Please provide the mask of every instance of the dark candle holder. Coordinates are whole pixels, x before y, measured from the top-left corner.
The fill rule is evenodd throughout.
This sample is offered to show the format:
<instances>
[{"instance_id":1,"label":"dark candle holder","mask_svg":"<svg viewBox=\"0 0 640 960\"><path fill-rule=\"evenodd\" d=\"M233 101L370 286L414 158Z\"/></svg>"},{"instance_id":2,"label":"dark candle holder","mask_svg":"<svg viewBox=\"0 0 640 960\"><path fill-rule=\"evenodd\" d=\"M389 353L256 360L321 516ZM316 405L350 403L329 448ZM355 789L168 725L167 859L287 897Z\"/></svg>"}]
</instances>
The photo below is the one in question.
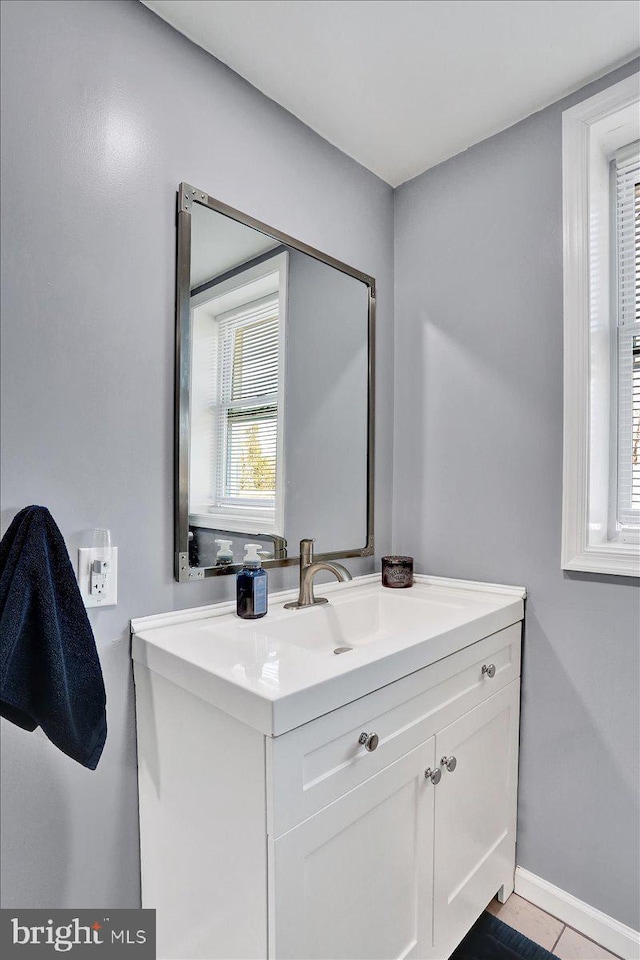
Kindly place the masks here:
<instances>
[{"instance_id":1,"label":"dark candle holder","mask_svg":"<svg viewBox=\"0 0 640 960\"><path fill-rule=\"evenodd\" d=\"M391 588L407 588L413 586L413 558L406 556L394 556L382 557L382 585Z\"/></svg>"}]
</instances>

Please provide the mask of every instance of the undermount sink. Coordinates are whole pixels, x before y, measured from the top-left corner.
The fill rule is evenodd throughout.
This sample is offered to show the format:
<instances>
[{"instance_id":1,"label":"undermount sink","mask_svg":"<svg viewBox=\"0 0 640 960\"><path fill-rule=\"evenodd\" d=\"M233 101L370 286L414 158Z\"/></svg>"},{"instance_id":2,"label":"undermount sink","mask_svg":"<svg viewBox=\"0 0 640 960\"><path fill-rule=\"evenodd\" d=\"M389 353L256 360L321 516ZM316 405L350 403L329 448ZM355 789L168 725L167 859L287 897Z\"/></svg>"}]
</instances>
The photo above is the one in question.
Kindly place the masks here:
<instances>
[{"instance_id":1,"label":"undermount sink","mask_svg":"<svg viewBox=\"0 0 640 960\"><path fill-rule=\"evenodd\" d=\"M347 589L343 595L337 591L331 595L331 602L304 609L279 611L261 630L265 636L282 643L290 644L318 654L329 655L346 653L357 648L429 627L437 627L437 622L456 609L460 610L462 605L396 591L375 589L361 593Z\"/></svg>"}]
</instances>

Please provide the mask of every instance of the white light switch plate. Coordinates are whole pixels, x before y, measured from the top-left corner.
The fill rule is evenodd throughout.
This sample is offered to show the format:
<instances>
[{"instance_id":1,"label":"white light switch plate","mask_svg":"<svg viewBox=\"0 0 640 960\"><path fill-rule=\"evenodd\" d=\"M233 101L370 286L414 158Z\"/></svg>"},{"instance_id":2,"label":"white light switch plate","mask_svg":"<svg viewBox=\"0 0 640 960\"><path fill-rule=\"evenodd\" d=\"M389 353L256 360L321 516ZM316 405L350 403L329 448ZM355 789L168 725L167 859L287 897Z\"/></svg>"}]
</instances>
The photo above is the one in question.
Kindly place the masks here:
<instances>
[{"instance_id":1,"label":"white light switch plate","mask_svg":"<svg viewBox=\"0 0 640 960\"><path fill-rule=\"evenodd\" d=\"M117 604L117 576L118 572L117 555L117 547L111 547L110 569L106 582L105 594L99 595L91 595L90 591L91 571L91 565L93 560L98 558L99 551L93 548L78 548L78 584L86 608L111 606Z\"/></svg>"}]
</instances>

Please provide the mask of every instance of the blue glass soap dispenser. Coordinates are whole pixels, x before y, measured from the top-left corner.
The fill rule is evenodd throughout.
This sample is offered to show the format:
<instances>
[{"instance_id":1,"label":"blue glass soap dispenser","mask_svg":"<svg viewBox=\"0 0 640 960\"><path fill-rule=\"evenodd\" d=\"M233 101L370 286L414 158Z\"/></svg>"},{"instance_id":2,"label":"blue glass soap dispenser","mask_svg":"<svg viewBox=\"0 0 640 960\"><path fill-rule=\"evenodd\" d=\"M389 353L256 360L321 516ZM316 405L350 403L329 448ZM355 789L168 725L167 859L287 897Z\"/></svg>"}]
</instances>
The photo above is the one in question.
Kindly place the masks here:
<instances>
[{"instance_id":1,"label":"blue glass soap dispenser","mask_svg":"<svg viewBox=\"0 0 640 960\"><path fill-rule=\"evenodd\" d=\"M258 554L261 544L249 543L245 545L246 553L243 560L243 567L238 573L236 578L237 590L237 615L244 619L257 619L266 615L267 611L267 574L261 565L261 559Z\"/></svg>"}]
</instances>

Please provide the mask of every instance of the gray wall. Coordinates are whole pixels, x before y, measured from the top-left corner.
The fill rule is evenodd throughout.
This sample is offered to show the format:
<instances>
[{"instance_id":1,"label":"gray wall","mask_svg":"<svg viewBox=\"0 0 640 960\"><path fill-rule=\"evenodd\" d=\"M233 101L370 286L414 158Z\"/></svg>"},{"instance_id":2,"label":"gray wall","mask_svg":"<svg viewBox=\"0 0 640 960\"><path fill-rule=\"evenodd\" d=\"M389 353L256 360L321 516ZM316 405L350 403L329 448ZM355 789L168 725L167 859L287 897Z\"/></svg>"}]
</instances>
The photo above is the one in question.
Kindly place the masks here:
<instances>
[{"instance_id":1,"label":"gray wall","mask_svg":"<svg viewBox=\"0 0 640 960\"><path fill-rule=\"evenodd\" d=\"M4 232L2 399L3 425L2 530L20 507L35 502L50 507L73 555L87 529L107 524L119 549L119 604L91 614L107 685L109 734L102 761L93 774L62 755L42 737L3 723L2 756L3 897L5 906L135 906L140 900L133 697L129 660L128 621L133 617L229 598L234 585L227 579L180 585L172 581L172 483L175 191L181 179L376 277L379 291L378 446L378 554L390 549L393 211L392 189L356 164L133 0L7 0L2 9ZM293 584L296 570L271 572L271 587ZM370 569L370 561L349 562L354 574Z\"/></svg>"},{"instance_id":2,"label":"gray wall","mask_svg":"<svg viewBox=\"0 0 640 960\"><path fill-rule=\"evenodd\" d=\"M405 184L395 194L395 369L394 550L416 555L419 570L441 575L526 585L528 592L524 665L518 852L518 864L623 922L638 928L639 597L637 583L623 578L562 573L560 566L562 469L562 259L561 110L637 70L636 62Z\"/></svg>"}]
</instances>

